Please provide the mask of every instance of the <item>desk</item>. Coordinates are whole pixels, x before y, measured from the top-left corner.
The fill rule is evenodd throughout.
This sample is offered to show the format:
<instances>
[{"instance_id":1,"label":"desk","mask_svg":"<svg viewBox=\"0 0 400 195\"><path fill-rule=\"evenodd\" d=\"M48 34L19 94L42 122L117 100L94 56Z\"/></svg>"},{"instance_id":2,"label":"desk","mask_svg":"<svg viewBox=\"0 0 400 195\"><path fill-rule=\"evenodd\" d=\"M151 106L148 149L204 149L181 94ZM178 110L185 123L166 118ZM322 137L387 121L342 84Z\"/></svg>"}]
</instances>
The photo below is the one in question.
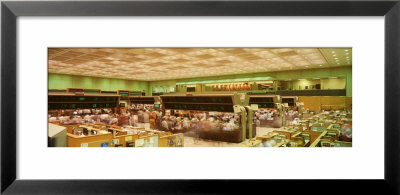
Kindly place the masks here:
<instances>
[{"instance_id":1,"label":"desk","mask_svg":"<svg viewBox=\"0 0 400 195\"><path fill-rule=\"evenodd\" d=\"M113 137L111 133L100 134L98 135L94 135L80 136L68 133L67 134L67 146L70 147L81 147L81 144L88 144L89 147L98 147L102 146L99 144L106 142L108 142L109 146L111 146L111 144L110 142Z\"/></svg>"},{"instance_id":2,"label":"desk","mask_svg":"<svg viewBox=\"0 0 400 195\"><path fill-rule=\"evenodd\" d=\"M284 141L280 141L282 142L278 143L274 146L272 147L281 147L281 146L286 144L290 141L288 140Z\"/></svg>"},{"instance_id":3,"label":"desk","mask_svg":"<svg viewBox=\"0 0 400 195\"><path fill-rule=\"evenodd\" d=\"M300 135L302 133L300 132L296 132L292 134L291 137L296 137Z\"/></svg>"},{"instance_id":4,"label":"desk","mask_svg":"<svg viewBox=\"0 0 400 195\"><path fill-rule=\"evenodd\" d=\"M252 141L247 142L249 143L245 143L241 146L244 147L258 147L261 142L260 140L254 140Z\"/></svg>"},{"instance_id":5,"label":"desk","mask_svg":"<svg viewBox=\"0 0 400 195\"><path fill-rule=\"evenodd\" d=\"M267 135L257 136L256 139L262 141L262 142L267 141L276 135L278 135L278 133L272 133L268 135L267 133Z\"/></svg>"},{"instance_id":6,"label":"desk","mask_svg":"<svg viewBox=\"0 0 400 195\"><path fill-rule=\"evenodd\" d=\"M310 147L316 147L320 141L321 137L326 135L327 131L323 131L318 137L318 138L313 141L310 145Z\"/></svg>"}]
</instances>

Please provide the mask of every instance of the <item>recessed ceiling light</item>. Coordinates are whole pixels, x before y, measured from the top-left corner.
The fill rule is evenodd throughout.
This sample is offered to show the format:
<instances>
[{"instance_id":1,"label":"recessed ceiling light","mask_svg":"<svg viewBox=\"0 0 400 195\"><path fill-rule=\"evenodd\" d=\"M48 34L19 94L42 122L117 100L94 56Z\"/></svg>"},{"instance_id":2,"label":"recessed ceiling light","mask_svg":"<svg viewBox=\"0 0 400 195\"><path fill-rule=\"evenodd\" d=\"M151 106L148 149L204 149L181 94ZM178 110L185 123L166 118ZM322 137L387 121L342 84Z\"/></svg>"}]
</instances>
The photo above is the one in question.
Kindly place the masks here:
<instances>
[{"instance_id":1,"label":"recessed ceiling light","mask_svg":"<svg viewBox=\"0 0 400 195\"><path fill-rule=\"evenodd\" d=\"M318 66L324 66L322 64Z\"/></svg>"},{"instance_id":2,"label":"recessed ceiling light","mask_svg":"<svg viewBox=\"0 0 400 195\"><path fill-rule=\"evenodd\" d=\"M347 49L345 50L343 50L347 52L349 50Z\"/></svg>"}]
</instances>

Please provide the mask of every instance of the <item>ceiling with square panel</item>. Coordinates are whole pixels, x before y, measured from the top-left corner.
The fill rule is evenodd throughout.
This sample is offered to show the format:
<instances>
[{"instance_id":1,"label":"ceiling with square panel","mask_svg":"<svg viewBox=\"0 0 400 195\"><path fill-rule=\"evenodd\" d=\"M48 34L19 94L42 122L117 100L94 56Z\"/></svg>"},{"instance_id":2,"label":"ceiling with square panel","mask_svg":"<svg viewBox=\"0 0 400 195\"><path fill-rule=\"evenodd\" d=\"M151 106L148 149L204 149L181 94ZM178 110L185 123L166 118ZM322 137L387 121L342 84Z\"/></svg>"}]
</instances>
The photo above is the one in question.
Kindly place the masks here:
<instances>
[{"instance_id":1,"label":"ceiling with square panel","mask_svg":"<svg viewBox=\"0 0 400 195\"><path fill-rule=\"evenodd\" d=\"M48 67L49 73L54 73L123 79L147 81L153 81L216 76L254 73L299 70L305 70L315 68L327 68L352 65L352 48L48 48Z\"/></svg>"}]
</instances>

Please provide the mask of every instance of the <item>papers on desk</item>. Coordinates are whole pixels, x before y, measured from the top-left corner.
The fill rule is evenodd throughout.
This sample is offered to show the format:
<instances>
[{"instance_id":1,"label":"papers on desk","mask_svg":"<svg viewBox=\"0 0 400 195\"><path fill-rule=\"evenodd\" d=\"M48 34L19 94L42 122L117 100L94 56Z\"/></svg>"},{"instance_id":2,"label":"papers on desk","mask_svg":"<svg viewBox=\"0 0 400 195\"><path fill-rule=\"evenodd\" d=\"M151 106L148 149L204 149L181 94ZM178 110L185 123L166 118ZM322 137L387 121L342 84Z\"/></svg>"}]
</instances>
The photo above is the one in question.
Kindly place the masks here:
<instances>
[{"instance_id":1,"label":"papers on desk","mask_svg":"<svg viewBox=\"0 0 400 195\"><path fill-rule=\"evenodd\" d=\"M132 140L132 136L126 136L125 139L126 143L128 141L131 141Z\"/></svg>"},{"instance_id":2,"label":"papers on desk","mask_svg":"<svg viewBox=\"0 0 400 195\"><path fill-rule=\"evenodd\" d=\"M111 144L114 145L119 144L119 139L112 139Z\"/></svg>"},{"instance_id":3,"label":"papers on desk","mask_svg":"<svg viewBox=\"0 0 400 195\"><path fill-rule=\"evenodd\" d=\"M149 142L148 147L158 147L158 136L153 136L149 138Z\"/></svg>"},{"instance_id":4,"label":"papers on desk","mask_svg":"<svg viewBox=\"0 0 400 195\"><path fill-rule=\"evenodd\" d=\"M81 143L81 147L88 147L88 143Z\"/></svg>"},{"instance_id":5,"label":"papers on desk","mask_svg":"<svg viewBox=\"0 0 400 195\"><path fill-rule=\"evenodd\" d=\"M135 142L135 147L143 147L144 145L144 139L136 139Z\"/></svg>"}]
</instances>

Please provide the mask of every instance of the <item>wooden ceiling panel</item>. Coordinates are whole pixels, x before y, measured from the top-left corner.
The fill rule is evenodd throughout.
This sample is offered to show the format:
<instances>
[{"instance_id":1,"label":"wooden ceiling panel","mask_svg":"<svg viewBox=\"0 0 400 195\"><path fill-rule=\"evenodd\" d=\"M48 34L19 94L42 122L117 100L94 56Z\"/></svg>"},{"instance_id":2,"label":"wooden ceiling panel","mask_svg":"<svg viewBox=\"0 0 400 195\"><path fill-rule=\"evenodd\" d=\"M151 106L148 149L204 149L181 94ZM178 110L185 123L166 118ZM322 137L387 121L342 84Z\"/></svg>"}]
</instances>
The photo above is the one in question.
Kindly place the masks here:
<instances>
[{"instance_id":1,"label":"wooden ceiling panel","mask_svg":"<svg viewBox=\"0 0 400 195\"><path fill-rule=\"evenodd\" d=\"M63 56L56 56L49 59L57 61L63 61L71 59L71 58Z\"/></svg>"},{"instance_id":2,"label":"wooden ceiling panel","mask_svg":"<svg viewBox=\"0 0 400 195\"><path fill-rule=\"evenodd\" d=\"M262 59L262 58L250 53L246 53L242 54L238 55L238 56L247 60L257 60Z\"/></svg>"},{"instance_id":3,"label":"wooden ceiling panel","mask_svg":"<svg viewBox=\"0 0 400 195\"><path fill-rule=\"evenodd\" d=\"M180 58L172 60L175 62L182 63L190 61L190 60Z\"/></svg>"},{"instance_id":4,"label":"wooden ceiling panel","mask_svg":"<svg viewBox=\"0 0 400 195\"><path fill-rule=\"evenodd\" d=\"M58 48L50 49L49 47L48 52L49 56L51 56L62 52L67 50L68 49L62 48Z\"/></svg>"},{"instance_id":5,"label":"wooden ceiling panel","mask_svg":"<svg viewBox=\"0 0 400 195\"><path fill-rule=\"evenodd\" d=\"M215 58L215 56L208 54L204 54L200 55L194 56L201 59L206 59Z\"/></svg>"},{"instance_id":6,"label":"wooden ceiling panel","mask_svg":"<svg viewBox=\"0 0 400 195\"><path fill-rule=\"evenodd\" d=\"M228 64L233 62L229 60L218 60L220 61L216 61L216 63L221 64Z\"/></svg>"},{"instance_id":7,"label":"wooden ceiling panel","mask_svg":"<svg viewBox=\"0 0 400 195\"><path fill-rule=\"evenodd\" d=\"M90 60L80 59L72 59L64 61L65 63L72 64L81 64L89 61Z\"/></svg>"},{"instance_id":8,"label":"wooden ceiling panel","mask_svg":"<svg viewBox=\"0 0 400 195\"><path fill-rule=\"evenodd\" d=\"M66 52L62 54L62 55L66 57L72 58L86 54L84 53L70 50Z\"/></svg>"},{"instance_id":9,"label":"wooden ceiling panel","mask_svg":"<svg viewBox=\"0 0 400 195\"><path fill-rule=\"evenodd\" d=\"M232 49L229 49L221 50L229 54L237 55L238 54L247 53L247 51L241 48L236 48Z\"/></svg>"},{"instance_id":10,"label":"wooden ceiling panel","mask_svg":"<svg viewBox=\"0 0 400 195\"><path fill-rule=\"evenodd\" d=\"M108 52L100 50L95 50L91 53L98 56L106 57L112 55L112 53L110 52Z\"/></svg>"},{"instance_id":11,"label":"wooden ceiling panel","mask_svg":"<svg viewBox=\"0 0 400 195\"><path fill-rule=\"evenodd\" d=\"M164 80L179 78L187 78L236 74L275 71L296 70L301 69L325 67L334 67L346 65L351 65L351 48L240 48L48 48L49 62L49 72L79 75L100 75L111 78L143 80L147 81Z\"/></svg>"},{"instance_id":12,"label":"wooden ceiling panel","mask_svg":"<svg viewBox=\"0 0 400 195\"><path fill-rule=\"evenodd\" d=\"M145 55L150 57L157 58L163 57L166 55L161 53L156 52L152 52L150 53L145 54Z\"/></svg>"},{"instance_id":13,"label":"wooden ceiling panel","mask_svg":"<svg viewBox=\"0 0 400 195\"><path fill-rule=\"evenodd\" d=\"M166 65L166 63L160 62L154 62L156 63L152 63L146 64L146 65L154 67L157 66L162 66Z\"/></svg>"},{"instance_id":14,"label":"wooden ceiling panel","mask_svg":"<svg viewBox=\"0 0 400 195\"><path fill-rule=\"evenodd\" d=\"M287 51L283 52L280 52L279 55L282 56L290 56L297 55L297 52L293 51Z\"/></svg>"},{"instance_id":15,"label":"wooden ceiling panel","mask_svg":"<svg viewBox=\"0 0 400 195\"><path fill-rule=\"evenodd\" d=\"M173 48L173 51L177 53L186 53L191 52L194 50L190 48Z\"/></svg>"}]
</instances>

